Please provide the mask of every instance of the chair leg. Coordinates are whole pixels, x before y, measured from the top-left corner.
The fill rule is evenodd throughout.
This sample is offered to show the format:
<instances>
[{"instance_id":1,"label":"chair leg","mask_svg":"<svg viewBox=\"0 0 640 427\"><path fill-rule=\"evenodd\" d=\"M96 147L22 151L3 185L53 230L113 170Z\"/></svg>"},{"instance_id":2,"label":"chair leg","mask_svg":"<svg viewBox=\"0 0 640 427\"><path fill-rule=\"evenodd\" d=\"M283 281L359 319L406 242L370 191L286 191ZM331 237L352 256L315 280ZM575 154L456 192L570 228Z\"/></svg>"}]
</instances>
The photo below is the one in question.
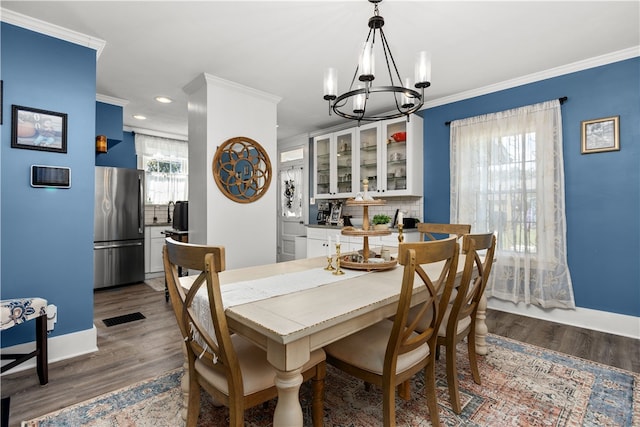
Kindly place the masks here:
<instances>
[{"instance_id":1,"label":"chair leg","mask_svg":"<svg viewBox=\"0 0 640 427\"><path fill-rule=\"evenodd\" d=\"M481 380L477 362L476 348L475 335L475 330L472 329L467 337L469 362L473 379L475 383L479 385L481 384Z\"/></svg>"},{"instance_id":2,"label":"chair leg","mask_svg":"<svg viewBox=\"0 0 640 427\"><path fill-rule=\"evenodd\" d=\"M436 390L435 361L435 356L430 361L430 362L425 368L425 388L427 403L428 408L432 426L436 427L440 427Z\"/></svg>"},{"instance_id":3,"label":"chair leg","mask_svg":"<svg viewBox=\"0 0 640 427\"><path fill-rule=\"evenodd\" d=\"M322 427L324 424L324 390L325 384L324 384L326 373L326 365L324 361L316 366L316 374L312 380L313 397L312 400L312 418L314 427Z\"/></svg>"},{"instance_id":4,"label":"chair leg","mask_svg":"<svg viewBox=\"0 0 640 427\"><path fill-rule=\"evenodd\" d=\"M10 400L10 396L8 396L1 399L1 424L0 422L1 427L8 427L9 425Z\"/></svg>"},{"instance_id":5,"label":"chair leg","mask_svg":"<svg viewBox=\"0 0 640 427\"><path fill-rule=\"evenodd\" d=\"M456 343L454 338L447 343L446 354L446 373L451 405L453 410L457 414L461 414L461 409L458 387L457 371L456 348Z\"/></svg>"},{"instance_id":6,"label":"chair leg","mask_svg":"<svg viewBox=\"0 0 640 427\"><path fill-rule=\"evenodd\" d=\"M410 386L411 384L410 380L407 380L397 386L399 398L400 397L406 401L410 400L411 396Z\"/></svg>"},{"instance_id":7,"label":"chair leg","mask_svg":"<svg viewBox=\"0 0 640 427\"><path fill-rule=\"evenodd\" d=\"M388 381L385 381L382 386L383 400L383 423L384 427L390 427L395 426L395 386L391 383L389 377Z\"/></svg>"},{"instance_id":8,"label":"chair leg","mask_svg":"<svg viewBox=\"0 0 640 427\"><path fill-rule=\"evenodd\" d=\"M47 331L47 315L41 315L36 320L36 328L37 368L37 372L41 386L48 383L48 354Z\"/></svg>"},{"instance_id":9,"label":"chair leg","mask_svg":"<svg viewBox=\"0 0 640 427\"><path fill-rule=\"evenodd\" d=\"M200 411L200 388L195 376L195 369L192 369L190 365L189 374L189 391L187 407L187 414L186 427L196 427Z\"/></svg>"}]
</instances>

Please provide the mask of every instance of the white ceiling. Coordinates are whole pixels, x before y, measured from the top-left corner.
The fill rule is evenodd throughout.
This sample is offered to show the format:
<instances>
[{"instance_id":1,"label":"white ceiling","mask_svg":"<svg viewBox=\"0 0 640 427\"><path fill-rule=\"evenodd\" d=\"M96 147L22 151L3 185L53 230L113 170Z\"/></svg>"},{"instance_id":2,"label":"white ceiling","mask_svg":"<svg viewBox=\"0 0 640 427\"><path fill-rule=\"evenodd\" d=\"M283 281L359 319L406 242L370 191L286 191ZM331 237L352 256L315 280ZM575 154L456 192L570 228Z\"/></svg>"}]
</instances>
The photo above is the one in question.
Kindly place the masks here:
<instances>
[{"instance_id":1,"label":"white ceiling","mask_svg":"<svg viewBox=\"0 0 640 427\"><path fill-rule=\"evenodd\" d=\"M346 91L357 64L358 49L366 38L368 18L373 15L373 6L365 0L335 1L66 1L1 1L2 8L93 37L107 42L97 62L97 94L129 101L124 107L124 126L187 136L187 97L182 88L203 72L281 97L278 107L278 140L340 124L344 120L328 114L328 105L322 98L323 70L331 65L339 70L339 91ZM412 77L414 56L421 50L431 51L433 59L432 87L426 90L427 105L439 99L508 81L640 45L640 1L509 1L413 1L387 0L378 5L385 20L385 31L400 72ZM173 104L159 104L153 98L159 94L175 99ZM131 117L135 113L149 117L144 123Z\"/></svg>"}]
</instances>

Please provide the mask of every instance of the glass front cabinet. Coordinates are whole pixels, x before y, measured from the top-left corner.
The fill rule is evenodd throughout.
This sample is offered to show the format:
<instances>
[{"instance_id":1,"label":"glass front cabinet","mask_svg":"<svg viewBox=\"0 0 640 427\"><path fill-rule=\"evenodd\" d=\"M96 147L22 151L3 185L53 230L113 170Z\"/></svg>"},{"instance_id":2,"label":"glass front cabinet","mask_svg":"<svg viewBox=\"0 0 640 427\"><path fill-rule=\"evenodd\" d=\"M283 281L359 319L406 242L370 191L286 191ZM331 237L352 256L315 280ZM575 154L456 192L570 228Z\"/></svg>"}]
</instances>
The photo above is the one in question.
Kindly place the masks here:
<instances>
[{"instance_id":1,"label":"glass front cabinet","mask_svg":"<svg viewBox=\"0 0 640 427\"><path fill-rule=\"evenodd\" d=\"M342 198L353 197L355 177L354 170L355 154L354 156L355 132L354 128L338 132L314 137L314 159L315 197L320 199L329 198Z\"/></svg>"},{"instance_id":2,"label":"glass front cabinet","mask_svg":"<svg viewBox=\"0 0 640 427\"><path fill-rule=\"evenodd\" d=\"M405 118L383 121L361 126L357 129L359 152L359 182L358 186L359 191L363 191L363 180L367 179L370 192L392 196L423 196L423 190L423 122L421 117L413 115L408 123Z\"/></svg>"},{"instance_id":3,"label":"glass front cabinet","mask_svg":"<svg viewBox=\"0 0 640 427\"><path fill-rule=\"evenodd\" d=\"M423 196L423 121L420 116L412 115L409 122L404 118L375 122L338 132L314 137L314 161L315 197L320 199L333 198L352 198L358 192L363 191L363 180L368 179L368 189L374 197L389 196Z\"/></svg>"}]
</instances>

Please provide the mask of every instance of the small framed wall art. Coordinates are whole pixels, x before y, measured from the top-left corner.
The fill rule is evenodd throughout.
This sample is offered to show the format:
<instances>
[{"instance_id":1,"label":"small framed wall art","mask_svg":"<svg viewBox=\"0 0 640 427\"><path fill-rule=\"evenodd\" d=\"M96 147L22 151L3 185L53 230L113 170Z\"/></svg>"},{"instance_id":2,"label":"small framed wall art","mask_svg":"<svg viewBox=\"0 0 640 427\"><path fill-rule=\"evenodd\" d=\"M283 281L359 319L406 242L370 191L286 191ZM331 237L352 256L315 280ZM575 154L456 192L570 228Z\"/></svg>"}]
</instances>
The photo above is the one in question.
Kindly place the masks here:
<instances>
[{"instance_id":1,"label":"small framed wall art","mask_svg":"<svg viewBox=\"0 0 640 427\"><path fill-rule=\"evenodd\" d=\"M584 154L620 150L619 139L619 116L614 116L598 119L581 121L581 153Z\"/></svg>"},{"instance_id":2,"label":"small framed wall art","mask_svg":"<svg viewBox=\"0 0 640 427\"><path fill-rule=\"evenodd\" d=\"M67 153L67 114L14 105L12 107L12 125L11 148L18 148L63 153Z\"/></svg>"}]
</instances>

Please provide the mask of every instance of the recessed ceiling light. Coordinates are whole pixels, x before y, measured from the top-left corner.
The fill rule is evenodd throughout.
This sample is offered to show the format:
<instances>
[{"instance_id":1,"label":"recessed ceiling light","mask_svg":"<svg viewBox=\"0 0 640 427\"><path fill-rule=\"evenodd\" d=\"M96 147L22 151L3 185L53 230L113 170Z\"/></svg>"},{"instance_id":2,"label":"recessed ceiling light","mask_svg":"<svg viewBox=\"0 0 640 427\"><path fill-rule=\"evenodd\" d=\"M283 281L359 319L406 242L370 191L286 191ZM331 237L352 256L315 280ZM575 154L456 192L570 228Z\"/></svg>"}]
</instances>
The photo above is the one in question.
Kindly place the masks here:
<instances>
[{"instance_id":1,"label":"recessed ceiling light","mask_svg":"<svg viewBox=\"0 0 640 427\"><path fill-rule=\"evenodd\" d=\"M161 103L172 103L173 101L173 100L167 97L162 96L158 96L154 98L156 99L155 100Z\"/></svg>"},{"instance_id":2,"label":"recessed ceiling light","mask_svg":"<svg viewBox=\"0 0 640 427\"><path fill-rule=\"evenodd\" d=\"M137 115L133 115L133 118L140 120L146 120L146 116L141 115L139 114L135 114Z\"/></svg>"}]
</instances>

